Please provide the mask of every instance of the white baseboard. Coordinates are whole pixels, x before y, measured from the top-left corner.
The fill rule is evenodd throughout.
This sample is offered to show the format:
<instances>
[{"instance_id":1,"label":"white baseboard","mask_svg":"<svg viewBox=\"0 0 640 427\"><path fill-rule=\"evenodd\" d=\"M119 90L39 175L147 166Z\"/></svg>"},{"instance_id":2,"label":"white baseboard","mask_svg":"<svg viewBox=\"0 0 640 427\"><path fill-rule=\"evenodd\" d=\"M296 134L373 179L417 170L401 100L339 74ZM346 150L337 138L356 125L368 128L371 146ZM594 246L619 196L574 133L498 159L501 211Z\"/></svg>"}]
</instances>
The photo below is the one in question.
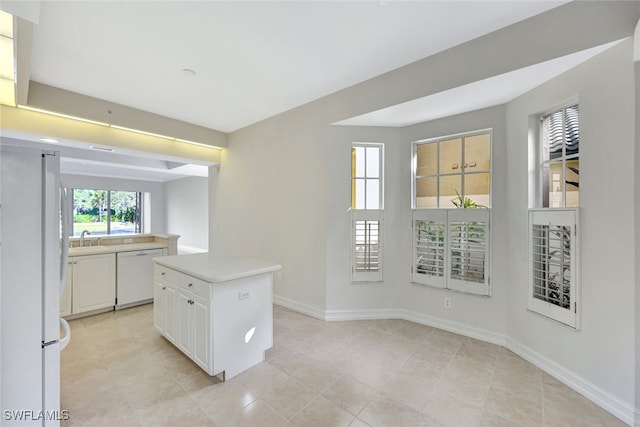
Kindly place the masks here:
<instances>
[{"instance_id":1,"label":"white baseboard","mask_svg":"<svg viewBox=\"0 0 640 427\"><path fill-rule=\"evenodd\" d=\"M301 303L291 299L279 296L274 294L273 299L274 304L279 305L297 312L308 315L308 316L322 320L326 320L325 315L325 310L320 308Z\"/></svg>"},{"instance_id":2,"label":"white baseboard","mask_svg":"<svg viewBox=\"0 0 640 427\"><path fill-rule=\"evenodd\" d=\"M507 338L506 347L523 358L582 395L617 417L629 425L634 425L634 418L638 421L638 415L640 411L626 402L622 401L614 396L581 377L561 366L552 360L510 338ZM636 425L640 425L636 420Z\"/></svg>"},{"instance_id":3,"label":"white baseboard","mask_svg":"<svg viewBox=\"0 0 640 427\"><path fill-rule=\"evenodd\" d=\"M400 318L400 311L395 309L383 309L371 310L367 309L365 310L327 310L325 316L325 320L330 321L366 320L392 319L396 319Z\"/></svg>"},{"instance_id":4,"label":"white baseboard","mask_svg":"<svg viewBox=\"0 0 640 427\"><path fill-rule=\"evenodd\" d=\"M399 309L334 310L326 310L300 303L290 299L274 295L274 303L321 320L330 321L361 320L392 319L402 319L422 324L506 347L513 352L595 403L628 424L640 427L640 408L635 408L628 403L621 400L542 355L505 335L460 323L423 314Z\"/></svg>"},{"instance_id":5,"label":"white baseboard","mask_svg":"<svg viewBox=\"0 0 640 427\"><path fill-rule=\"evenodd\" d=\"M402 319L422 324L468 337L503 346L505 346L506 340L505 335L493 332L483 329L451 321L405 310L401 310L402 315Z\"/></svg>"}]
</instances>

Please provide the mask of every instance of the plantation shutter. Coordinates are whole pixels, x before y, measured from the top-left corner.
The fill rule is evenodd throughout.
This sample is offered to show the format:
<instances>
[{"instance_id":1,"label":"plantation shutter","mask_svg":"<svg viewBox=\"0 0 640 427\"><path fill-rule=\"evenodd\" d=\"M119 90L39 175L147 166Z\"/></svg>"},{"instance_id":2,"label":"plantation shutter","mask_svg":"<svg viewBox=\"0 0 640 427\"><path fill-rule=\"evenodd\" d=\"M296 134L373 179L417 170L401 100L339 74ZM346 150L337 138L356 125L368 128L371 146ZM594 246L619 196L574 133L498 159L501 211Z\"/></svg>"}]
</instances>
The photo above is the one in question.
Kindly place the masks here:
<instances>
[{"instance_id":1,"label":"plantation shutter","mask_svg":"<svg viewBox=\"0 0 640 427\"><path fill-rule=\"evenodd\" d=\"M422 209L413 211L413 253L412 282L426 285L482 295L490 295L489 264L489 229L490 209Z\"/></svg>"},{"instance_id":2,"label":"plantation shutter","mask_svg":"<svg viewBox=\"0 0 640 427\"><path fill-rule=\"evenodd\" d=\"M447 211L440 209L427 209L413 211L413 254L412 281L417 283L444 288L446 287L446 241L445 236L447 217Z\"/></svg>"},{"instance_id":3,"label":"plantation shutter","mask_svg":"<svg viewBox=\"0 0 640 427\"><path fill-rule=\"evenodd\" d=\"M573 327L578 328L577 315L577 285L578 273L577 256L578 246L577 233L578 209L543 209L529 211L529 268L530 272L529 301L529 309Z\"/></svg>"},{"instance_id":4,"label":"plantation shutter","mask_svg":"<svg viewBox=\"0 0 640 427\"><path fill-rule=\"evenodd\" d=\"M488 272L489 248L489 217L490 211L486 209L457 209L448 211L447 226L447 249L449 257L447 269L448 277L448 288L460 291L483 295L489 295L489 276Z\"/></svg>"},{"instance_id":5,"label":"plantation shutter","mask_svg":"<svg viewBox=\"0 0 640 427\"><path fill-rule=\"evenodd\" d=\"M352 281L382 281L382 224L383 210L352 210Z\"/></svg>"}]
</instances>

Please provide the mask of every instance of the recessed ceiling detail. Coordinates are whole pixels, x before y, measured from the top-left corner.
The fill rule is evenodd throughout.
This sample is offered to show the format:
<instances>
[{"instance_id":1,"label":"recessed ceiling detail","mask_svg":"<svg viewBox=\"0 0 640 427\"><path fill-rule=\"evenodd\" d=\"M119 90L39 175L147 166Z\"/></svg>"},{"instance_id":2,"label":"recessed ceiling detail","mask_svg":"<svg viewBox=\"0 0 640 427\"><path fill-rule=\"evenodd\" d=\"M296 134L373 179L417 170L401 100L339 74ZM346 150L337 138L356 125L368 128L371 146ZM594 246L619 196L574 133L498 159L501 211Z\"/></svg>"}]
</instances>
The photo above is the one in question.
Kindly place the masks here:
<instances>
[{"instance_id":1,"label":"recessed ceiling detail","mask_svg":"<svg viewBox=\"0 0 640 427\"><path fill-rule=\"evenodd\" d=\"M445 91L341 121L333 124L339 125L402 127L489 107L504 104L619 43L620 40L555 59Z\"/></svg>"}]
</instances>

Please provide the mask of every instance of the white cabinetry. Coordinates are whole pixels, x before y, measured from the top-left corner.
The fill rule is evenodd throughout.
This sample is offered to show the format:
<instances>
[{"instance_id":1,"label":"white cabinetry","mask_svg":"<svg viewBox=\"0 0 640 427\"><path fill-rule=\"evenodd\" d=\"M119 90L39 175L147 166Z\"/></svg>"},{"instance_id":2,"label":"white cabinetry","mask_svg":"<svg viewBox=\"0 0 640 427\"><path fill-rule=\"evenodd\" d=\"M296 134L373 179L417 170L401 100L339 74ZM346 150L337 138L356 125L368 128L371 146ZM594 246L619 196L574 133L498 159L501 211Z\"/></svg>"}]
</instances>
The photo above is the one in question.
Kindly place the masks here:
<instances>
[{"instance_id":1,"label":"white cabinetry","mask_svg":"<svg viewBox=\"0 0 640 427\"><path fill-rule=\"evenodd\" d=\"M130 251L117 253L117 289L116 293L117 303L116 308L123 308L137 303L148 302L154 298L153 263L152 259L155 257L165 255L166 249L154 249L150 250Z\"/></svg>"},{"instance_id":2,"label":"white cabinetry","mask_svg":"<svg viewBox=\"0 0 640 427\"><path fill-rule=\"evenodd\" d=\"M65 307L60 310L66 310L66 314L76 314L110 307L115 304L116 262L115 254L102 254L100 255L93 255L73 257L69 258L69 263L67 273L67 282L63 296Z\"/></svg>"},{"instance_id":3,"label":"white cabinetry","mask_svg":"<svg viewBox=\"0 0 640 427\"><path fill-rule=\"evenodd\" d=\"M166 338L173 343L175 343L175 308L176 292L174 287L168 283L162 280L157 278L154 285L154 323L157 328L162 331Z\"/></svg>"},{"instance_id":4,"label":"white cabinetry","mask_svg":"<svg viewBox=\"0 0 640 427\"><path fill-rule=\"evenodd\" d=\"M156 327L162 331L164 335L182 351L206 371L211 374L211 352L212 340L210 330L211 319L210 312L211 285L196 278L160 267L156 267L155 283L156 295L154 311L154 319Z\"/></svg>"},{"instance_id":5,"label":"white cabinetry","mask_svg":"<svg viewBox=\"0 0 640 427\"><path fill-rule=\"evenodd\" d=\"M231 258L221 258L204 253L156 258L154 272L155 281L154 322L157 329L170 341L210 375L222 374L223 378L230 378L264 360L264 352L273 345L272 272L281 268L276 264Z\"/></svg>"}]
</instances>

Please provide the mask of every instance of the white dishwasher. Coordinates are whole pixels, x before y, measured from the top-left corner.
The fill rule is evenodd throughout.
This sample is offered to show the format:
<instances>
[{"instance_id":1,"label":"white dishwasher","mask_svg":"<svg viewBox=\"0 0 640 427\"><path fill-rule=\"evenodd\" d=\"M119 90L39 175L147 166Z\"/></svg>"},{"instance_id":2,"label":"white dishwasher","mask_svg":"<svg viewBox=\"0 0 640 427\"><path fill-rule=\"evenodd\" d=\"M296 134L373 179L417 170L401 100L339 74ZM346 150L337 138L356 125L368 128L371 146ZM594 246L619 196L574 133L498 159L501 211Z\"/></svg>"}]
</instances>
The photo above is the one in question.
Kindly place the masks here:
<instances>
[{"instance_id":1,"label":"white dishwasher","mask_svg":"<svg viewBox=\"0 0 640 427\"><path fill-rule=\"evenodd\" d=\"M126 252L119 252L117 255L117 268L116 309L120 309L139 304L150 302L153 300L153 258L165 255L165 249L151 249Z\"/></svg>"}]
</instances>

